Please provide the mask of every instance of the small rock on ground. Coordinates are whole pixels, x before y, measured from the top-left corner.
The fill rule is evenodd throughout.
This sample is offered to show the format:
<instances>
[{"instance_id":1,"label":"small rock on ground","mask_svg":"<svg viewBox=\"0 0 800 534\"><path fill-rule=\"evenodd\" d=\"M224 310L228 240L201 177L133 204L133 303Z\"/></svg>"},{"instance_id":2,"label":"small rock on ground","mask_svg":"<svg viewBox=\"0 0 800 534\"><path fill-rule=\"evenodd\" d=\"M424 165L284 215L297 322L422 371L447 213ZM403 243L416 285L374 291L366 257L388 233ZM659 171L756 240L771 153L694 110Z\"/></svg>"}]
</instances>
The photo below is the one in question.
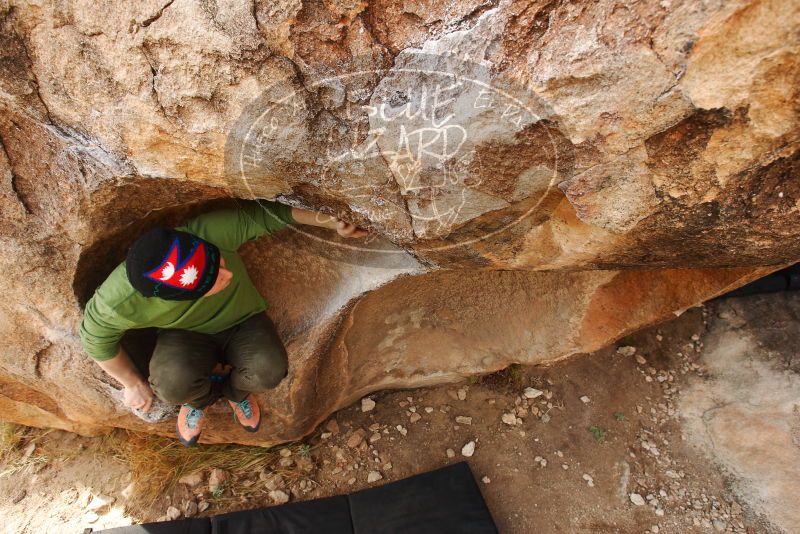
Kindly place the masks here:
<instances>
[{"instance_id":1,"label":"small rock on ground","mask_svg":"<svg viewBox=\"0 0 800 534\"><path fill-rule=\"evenodd\" d=\"M198 503L193 500L189 500L184 504L183 508L184 512L184 516L188 518L193 517L198 513L199 508Z\"/></svg>"},{"instance_id":2,"label":"small rock on ground","mask_svg":"<svg viewBox=\"0 0 800 534\"><path fill-rule=\"evenodd\" d=\"M361 404L361 408L362 412L368 412L374 409L376 405L376 403L373 399L366 397L362 399Z\"/></svg>"},{"instance_id":3,"label":"small rock on ground","mask_svg":"<svg viewBox=\"0 0 800 534\"><path fill-rule=\"evenodd\" d=\"M184 484L190 487L195 487L202 483L203 479L203 475L200 471L182 476L178 481L179 483Z\"/></svg>"},{"instance_id":4,"label":"small rock on ground","mask_svg":"<svg viewBox=\"0 0 800 534\"><path fill-rule=\"evenodd\" d=\"M87 507L88 510L98 512L105 509L115 502L115 498L103 495L93 495Z\"/></svg>"},{"instance_id":5,"label":"small rock on ground","mask_svg":"<svg viewBox=\"0 0 800 534\"><path fill-rule=\"evenodd\" d=\"M284 504L289 502L289 495L281 490L273 490L268 493L268 495L273 502L277 504Z\"/></svg>"},{"instance_id":6,"label":"small rock on ground","mask_svg":"<svg viewBox=\"0 0 800 534\"><path fill-rule=\"evenodd\" d=\"M627 356L628 357L633 356L636 352L636 347L630 346L622 346L617 349L617 353L623 356Z\"/></svg>"},{"instance_id":7,"label":"small rock on ground","mask_svg":"<svg viewBox=\"0 0 800 534\"><path fill-rule=\"evenodd\" d=\"M366 432L362 429L358 429L347 439L346 444L349 448L357 448L362 442L366 434Z\"/></svg>"},{"instance_id":8,"label":"small rock on ground","mask_svg":"<svg viewBox=\"0 0 800 534\"><path fill-rule=\"evenodd\" d=\"M330 419L326 424L325 429L333 435L337 434L340 431L338 423L335 419Z\"/></svg>"},{"instance_id":9,"label":"small rock on ground","mask_svg":"<svg viewBox=\"0 0 800 534\"><path fill-rule=\"evenodd\" d=\"M462 455L466 457L470 457L474 455L476 445L474 441L470 441L462 447Z\"/></svg>"},{"instance_id":10,"label":"small rock on ground","mask_svg":"<svg viewBox=\"0 0 800 534\"><path fill-rule=\"evenodd\" d=\"M534 399L542 395L543 391L530 387L526 387L523 393L523 394L525 398L530 399Z\"/></svg>"}]
</instances>

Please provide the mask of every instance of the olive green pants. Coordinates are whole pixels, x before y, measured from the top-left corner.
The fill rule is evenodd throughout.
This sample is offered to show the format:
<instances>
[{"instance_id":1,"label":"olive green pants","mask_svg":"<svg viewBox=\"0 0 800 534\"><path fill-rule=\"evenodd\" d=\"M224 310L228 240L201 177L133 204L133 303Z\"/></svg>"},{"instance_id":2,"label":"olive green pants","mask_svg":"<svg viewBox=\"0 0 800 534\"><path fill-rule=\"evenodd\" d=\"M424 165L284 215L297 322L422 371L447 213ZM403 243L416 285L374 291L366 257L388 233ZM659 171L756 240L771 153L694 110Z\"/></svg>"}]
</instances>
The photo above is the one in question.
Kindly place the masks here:
<instances>
[{"instance_id":1,"label":"olive green pants","mask_svg":"<svg viewBox=\"0 0 800 534\"><path fill-rule=\"evenodd\" d=\"M260 392L276 387L288 373L288 364L286 352L273 324L265 313L260 313L241 323L216 334L203 334L185 330L159 329L149 366L149 382L155 394L163 401L172 404L187 404L196 408L203 408L217 400L220 396L233 401L241 401L251 392ZM212 380L213 369L220 363L232 366L231 374L217 388Z\"/></svg>"}]
</instances>

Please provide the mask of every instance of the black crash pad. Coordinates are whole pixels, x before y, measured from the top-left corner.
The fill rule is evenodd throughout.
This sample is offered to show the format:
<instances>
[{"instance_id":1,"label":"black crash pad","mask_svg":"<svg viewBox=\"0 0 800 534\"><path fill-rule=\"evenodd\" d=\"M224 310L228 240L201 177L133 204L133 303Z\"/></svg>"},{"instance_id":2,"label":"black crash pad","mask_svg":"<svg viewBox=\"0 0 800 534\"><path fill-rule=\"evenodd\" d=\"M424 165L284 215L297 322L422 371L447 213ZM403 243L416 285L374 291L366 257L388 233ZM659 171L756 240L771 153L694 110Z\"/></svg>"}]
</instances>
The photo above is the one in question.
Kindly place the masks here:
<instances>
[{"instance_id":1,"label":"black crash pad","mask_svg":"<svg viewBox=\"0 0 800 534\"><path fill-rule=\"evenodd\" d=\"M211 518L212 534L233 534L276 533L295 534L315 532L322 532L334 534L352 534L351 519L347 496L336 496L328 498L300 502L270 507L229 513Z\"/></svg>"},{"instance_id":2,"label":"black crash pad","mask_svg":"<svg viewBox=\"0 0 800 534\"><path fill-rule=\"evenodd\" d=\"M251 510L240 511L207 518L154 523L104 530L104 534L278 534L324 533L329 534L390 534L400 533L427 534L452 533L475 534L494 534L497 530L467 462L453 465L374 488L363 490L352 494Z\"/></svg>"},{"instance_id":3,"label":"black crash pad","mask_svg":"<svg viewBox=\"0 0 800 534\"><path fill-rule=\"evenodd\" d=\"M211 534L212 530L210 518L193 518L173 521L152 523L114 528L101 531L104 534ZM84 534L93 532L91 529L85 529Z\"/></svg>"},{"instance_id":4,"label":"black crash pad","mask_svg":"<svg viewBox=\"0 0 800 534\"><path fill-rule=\"evenodd\" d=\"M467 463L463 462L374 488L359 491L349 496L354 534L388 534L393 533L426 534L451 533L468 534L487 534L497 532L488 509Z\"/></svg>"}]
</instances>

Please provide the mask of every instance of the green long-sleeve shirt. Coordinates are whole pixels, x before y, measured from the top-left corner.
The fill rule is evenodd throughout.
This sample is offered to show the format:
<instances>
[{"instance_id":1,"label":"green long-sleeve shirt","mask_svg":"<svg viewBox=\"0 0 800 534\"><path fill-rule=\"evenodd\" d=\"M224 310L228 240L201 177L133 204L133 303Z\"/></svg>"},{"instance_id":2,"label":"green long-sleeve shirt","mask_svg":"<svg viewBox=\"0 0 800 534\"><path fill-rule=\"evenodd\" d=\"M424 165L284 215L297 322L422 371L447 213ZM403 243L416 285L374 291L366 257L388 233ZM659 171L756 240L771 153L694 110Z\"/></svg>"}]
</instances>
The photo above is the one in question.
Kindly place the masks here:
<instances>
[{"instance_id":1,"label":"green long-sleeve shirt","mask_svg":"<svg viewBox=\"0 0 800 534\"><path fill-rule=\"evenodd\" d=\"M190 330L202 333L214 334L237 324L266 309L267 303L258 292L248 275L241 257L236 251L245 242L276 231L294 222L290 207L276 202L246 203L236 208L215 211L195 217L176 229L194 234L216 245L233 275L230 284L223 290L213 295L189 301L166 300L156 297L146 297L133 288L127 277L124 262L115 268L87 303L83 320L80 327L80 336L86 352L95 360L109 360L118 354L120 339L126 330L149 327Z\"/></svg>"}]
</instances>

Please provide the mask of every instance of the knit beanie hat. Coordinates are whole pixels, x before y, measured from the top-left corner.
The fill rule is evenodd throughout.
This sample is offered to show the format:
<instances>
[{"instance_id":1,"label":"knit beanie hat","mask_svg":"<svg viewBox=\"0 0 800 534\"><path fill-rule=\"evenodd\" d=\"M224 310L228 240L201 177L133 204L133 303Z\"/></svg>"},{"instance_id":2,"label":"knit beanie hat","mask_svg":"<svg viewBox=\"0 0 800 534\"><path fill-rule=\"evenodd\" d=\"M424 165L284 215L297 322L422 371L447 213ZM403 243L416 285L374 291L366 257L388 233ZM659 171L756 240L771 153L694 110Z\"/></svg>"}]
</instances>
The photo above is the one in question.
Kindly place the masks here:
<instances>
[{"instance_id":1,"label":"knit beanie hat","mask_svg":"<svg viewBox=\"0 0 800 534\"><path fill-rule=\"evenodd\" d=\"M213 244L193 234L166 228L156 228L146 233L135 242L128 251L125 264L128 278L132 286L146 297L158 297L168 300L191 300L200 298L215 284L219 270L220 254L219 249Z\"/></svg>"}]
</instances>

